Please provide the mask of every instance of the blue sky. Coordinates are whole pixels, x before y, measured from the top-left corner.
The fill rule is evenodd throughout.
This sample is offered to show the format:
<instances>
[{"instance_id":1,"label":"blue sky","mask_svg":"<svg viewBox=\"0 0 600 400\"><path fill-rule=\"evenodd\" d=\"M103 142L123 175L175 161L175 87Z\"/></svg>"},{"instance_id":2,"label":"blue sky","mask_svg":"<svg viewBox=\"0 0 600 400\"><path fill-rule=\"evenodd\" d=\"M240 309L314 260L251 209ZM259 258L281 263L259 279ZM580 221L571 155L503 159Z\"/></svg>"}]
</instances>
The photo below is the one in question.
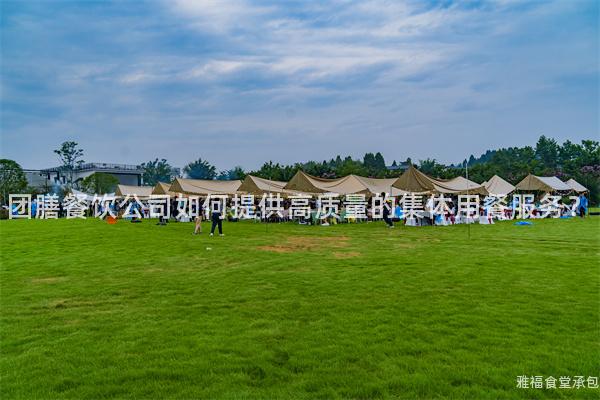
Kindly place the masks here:
<instances>
[{"instance_id":1,"label":"blue sky","mask_svg":"<svg viewBox=\"0 0 600 400\"><path fill-rule=\"evenodd\" d=\"M52 150L65 140L76 140L85 151L85 161L140 163L159 156L179 167L201 156L222 169L240 165L249 170L268 160L285 163L328 159L338 154L360 157L366 152L382 151L386 161L431 158L452 163L492 148L532 144L542 134L561 140L598 139L599 2L592 0L520 1L318 1L169 1L42 1L1 1L1 157L17 160L24 168L41 168L58 164Z\"/></svg>"}]
</instances>

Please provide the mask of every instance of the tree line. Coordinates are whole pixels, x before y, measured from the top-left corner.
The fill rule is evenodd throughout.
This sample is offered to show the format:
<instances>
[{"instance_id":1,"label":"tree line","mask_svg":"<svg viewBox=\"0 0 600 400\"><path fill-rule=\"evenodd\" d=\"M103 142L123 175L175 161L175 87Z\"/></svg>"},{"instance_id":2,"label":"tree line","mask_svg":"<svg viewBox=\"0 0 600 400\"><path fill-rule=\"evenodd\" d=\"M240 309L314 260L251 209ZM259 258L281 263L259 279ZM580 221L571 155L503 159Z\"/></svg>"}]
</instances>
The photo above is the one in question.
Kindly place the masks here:
<instances>
[{"instance_id":1,"label":"tree line","mask_svg":"<svg viewBox=\"0 0 600 400\"><path fill-rule=\"evenodd\" d=\"M574 143L568 140L561 144L554 139L541 135L535 146L511 147L487 151L478 157L473 155L459 163L446 165L430 158L416 162L414 166L426 174L441 179L449 179L459 176L464 176L468 166L469 179L480 183L489 179L494 175L498 175L515 184L529 174L544 176L556 176L563 180L572 178L589 188L593 204L599 203L600 171L600 145L598 141L584 140L579 143ZM300 170L315 176L325 178L337 178L352 174L376 178L392 178L401 176L403 168L396 168L399 164L408 165L413 163L410 158L399 162L395 160L388 167L382 153L365 153L362 159L355 159L349 156L343 158L339 155L329 160L289 164L266 162L257 170L246 171L240 165L221 172L207 160L200 158L185 165L181 175L192 179L225 180L242 179L249 174L271 180L288 181ZM0 195L5 203L5 194L27 191L27 182L20 166L12 160L0 160ZM143 181L145 185L154 185L158 182L169 182L175 177L174 168L167 160L157 158L141 164L143 171ZM83 162L83 150L74 142L65 142L55 152L59 157L67 177L71 176L76 167ZM112 175L97 173L78 183L81 190L99 193L112 191L118 182Z\"/></svg>"},{"instance_id":2,"label":"tree line","mask_svg":"<svg viewBox=\"0 0 600 400\"><path fill-rule=\"evenodd\" d=\"M493 175L498 175L515 185L530 173L539 176L556 176L564 181L572 178L588 188L594 205L599 202L600 172L600 145L598 141L590 140L583 140L579 143L574 143L568 140L560 145L556 140L542 135L538 140L535 146L511 147L487 151L478 157L473 155L459 163L446 165L430 158L416 162L414 166L427 175L442 179L450 179L464 175L468 166L469 179L479 183L489 180ZM362 159L354 159L349 156L343 158L339 155L329 160L289 164L281 164L270 161L266 162L257 170L247 171L238 166L232 169L217 173L216 168L207 161L199 159L186 165L183 170L185 176L195 179L242 179L248 174L272 180L288 181L300 170L315 176L325 178L339 178L350 174L378 178L392 178L400 176L404 169L388 168L382 153L366 153ZM151 184L167 177L156 173L156 163L161 164L164 172L172 170L165 159L146 164L148 175L144 175L144 182ZM408 158L401 164L408 165L413 164L412 159ZM394 160L390 166L395 168L400 163Z\"/></svg>"}]
</instances>

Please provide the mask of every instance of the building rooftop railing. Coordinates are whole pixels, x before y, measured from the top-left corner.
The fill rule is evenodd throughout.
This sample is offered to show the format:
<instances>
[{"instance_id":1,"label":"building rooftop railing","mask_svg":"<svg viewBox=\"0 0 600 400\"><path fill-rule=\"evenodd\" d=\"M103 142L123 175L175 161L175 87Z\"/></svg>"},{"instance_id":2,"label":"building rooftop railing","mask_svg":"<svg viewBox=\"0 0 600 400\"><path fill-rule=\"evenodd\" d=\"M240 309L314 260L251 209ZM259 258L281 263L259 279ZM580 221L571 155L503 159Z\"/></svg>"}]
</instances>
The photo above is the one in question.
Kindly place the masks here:
<instances>
[{"instance_id":1,"label":"building rooftop railing","mask_svg":"<svg viewBox=\"0 0 600 400\"><path fill-rule=\"evenodd\" d=\"M86 163L76 167L75 170L81 171L85 170L96 169L111 169L139 171L143 169L140 165L123 164L109 163L99 163L94 162L90 163Z\"/></svg>"},{"instance_id":2,"label":"building rooftop railing","mask_svg":"<svg viewBox=\"0 0 600 400\"><path fill-rule=\"evenodd\" d=\"M74 168L74 171L100 170L109 171L122 170L139 172L143 172L143 168L139 165L108 163L91 162L79 165ZM49 172L64 171L64 167L56 167L40 170L43 172Z\"/></svg>"}]
</instances>

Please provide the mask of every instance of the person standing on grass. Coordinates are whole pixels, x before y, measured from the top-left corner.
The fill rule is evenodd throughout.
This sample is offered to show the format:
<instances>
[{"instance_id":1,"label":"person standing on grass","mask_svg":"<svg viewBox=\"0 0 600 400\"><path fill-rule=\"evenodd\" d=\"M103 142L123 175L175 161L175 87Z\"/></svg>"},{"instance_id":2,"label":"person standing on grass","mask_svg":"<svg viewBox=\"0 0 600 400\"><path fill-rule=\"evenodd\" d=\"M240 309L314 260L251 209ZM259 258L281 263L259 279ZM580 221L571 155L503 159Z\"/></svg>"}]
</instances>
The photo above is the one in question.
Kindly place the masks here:
<instances>
[{"instance_id":1,"label":"person standing on grass","mask_svg":"<svg viewBox=\"0 0 600 400\"><path fill-rule=\"evenodd\" d=\"M224 236L222 229L222 219L223 221L221 206L220 202L214 202L216 203L212 203L212 207L211 218L212 223L210 235L211 236L215 235L214 234L215 229L218 225L219 236Z\"/></svg>"},{"instance_id":2,"label":"person standing on grass","mask_svg":"<svg viewBox=\"0 0 600 400\"><path fill-rule=\"evenodd\" d=\"M38 206L37 201L36 199L33 199L31 205L31 216L32 218L36 218L37 214L37 210Z\"/></svg>"},{"instance_id":3,"label":"person standing on grass","mask_svg":"<svg viewBox=\"0 0 600 400\"><path fill-rule=\"evenodd\" d=\"M388 200L384 203L383 208L383 219L385 222L388 228L394 228L394 225L392 219L390 218L391 208L391 200Z\"/></svg>"},{"instance_id":4,"label":"person standing on grass","mask_svg":"<svg viewBox=\"0 0 600 400\"><path fill-rule=\"evenodd\" d=\"M200 233L202 233L202 228L201 224L202 220L202 216L200 212L199 214L195 219L195 228L193 234L196 235Z\"/></svg>"},{"instance_id":5,"label":"person standing on grass","mask_svg":"<svg viewBox=\"0 0 600 400\"><path fill-rule=\"evenodd\" d=\"M196 208L197 215L195 219L195 228L193 234L196 235L202 233L202 225L201 225L203 218L203 212L205 211L204 207L200 204L198 204Z\"/></svg>"},{"instance_id":6,"label":"person standing on grass","mask_svg":"<svg viewBox=\"0 0 600 400\"><path fill-rule=\"evenodd\" d=\"M584 193L581 193L579 197L579 214L581 218L584 218L587 213L588 204L588 200Z\"/></svg>"}]
</instances>

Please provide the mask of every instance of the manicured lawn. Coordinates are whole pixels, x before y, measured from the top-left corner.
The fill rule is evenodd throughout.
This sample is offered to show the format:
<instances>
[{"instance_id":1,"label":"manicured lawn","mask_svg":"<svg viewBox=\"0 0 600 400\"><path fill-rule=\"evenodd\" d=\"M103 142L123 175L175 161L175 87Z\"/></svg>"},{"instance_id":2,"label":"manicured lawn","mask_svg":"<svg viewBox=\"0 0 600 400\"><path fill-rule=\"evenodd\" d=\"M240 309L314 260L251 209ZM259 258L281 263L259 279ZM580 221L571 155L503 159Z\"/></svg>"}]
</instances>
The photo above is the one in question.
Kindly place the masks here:
<instances>
[{"instance_id":1,"label":"manicured lawn","mask_svg":"<svg viewBox=\"0 0 600 400\"><path fill-rule=\"evenodd\" d=\"M383 223L315 227L286 224L225 223L226 237L195 236L191 236L192 224L172 223L162 228L150 222L109 225L100 221L1 221L1 250L0 347L1 398L381 398L597 398L600 391L585 389L516 389L516 376L600 376L600 217L581 219L534 221L534 226L515 226L510 222L487 226L467 226L384 229Z\"/></svg>"}]
</instances>

